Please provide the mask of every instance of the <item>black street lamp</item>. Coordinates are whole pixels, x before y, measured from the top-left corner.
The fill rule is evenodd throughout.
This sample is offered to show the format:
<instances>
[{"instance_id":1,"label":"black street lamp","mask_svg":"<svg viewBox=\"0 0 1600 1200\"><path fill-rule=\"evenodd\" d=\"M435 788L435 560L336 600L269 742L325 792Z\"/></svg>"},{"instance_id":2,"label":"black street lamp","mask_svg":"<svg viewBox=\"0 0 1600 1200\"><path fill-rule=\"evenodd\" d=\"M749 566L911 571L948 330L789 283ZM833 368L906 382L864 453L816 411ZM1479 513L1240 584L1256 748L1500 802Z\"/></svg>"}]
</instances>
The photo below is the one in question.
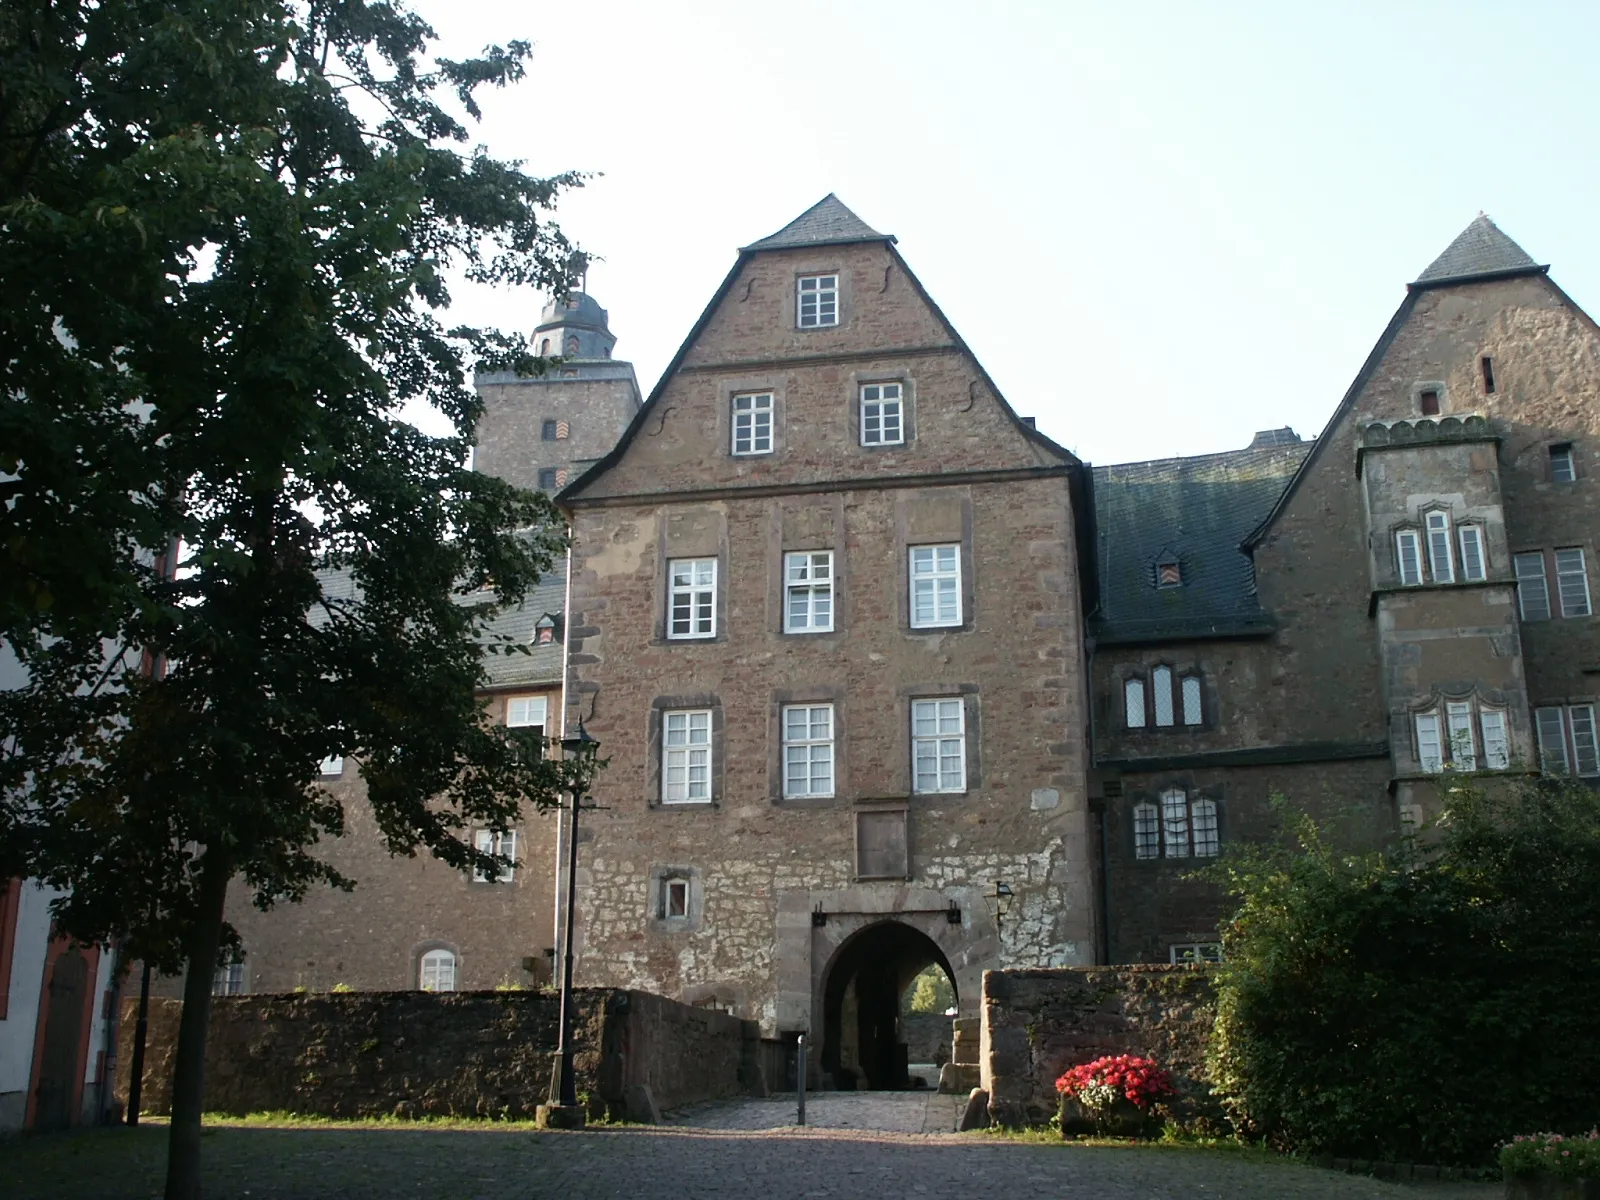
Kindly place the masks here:
<instances>
[{"instance_id":1,"label":"black street lamp","mask_svg":"<svg viewBox=\"0 0 1600 1200\"><path fill-rule=\"evenodd\" d=\"M573 766L569 828L566 901L563 926L562 979L560 996L557 1065L552 1077L548 1106L558 1112L542 1114L546 1124L570 1127L582 1125L583 1121L578 1109L571 1037L572 1011L574 915L578 845L578 815L593 775L595 759L600 743L586 732L580 718L576 735L563 738L561 744L569 763Z\"/></svg>"}]
</instances>

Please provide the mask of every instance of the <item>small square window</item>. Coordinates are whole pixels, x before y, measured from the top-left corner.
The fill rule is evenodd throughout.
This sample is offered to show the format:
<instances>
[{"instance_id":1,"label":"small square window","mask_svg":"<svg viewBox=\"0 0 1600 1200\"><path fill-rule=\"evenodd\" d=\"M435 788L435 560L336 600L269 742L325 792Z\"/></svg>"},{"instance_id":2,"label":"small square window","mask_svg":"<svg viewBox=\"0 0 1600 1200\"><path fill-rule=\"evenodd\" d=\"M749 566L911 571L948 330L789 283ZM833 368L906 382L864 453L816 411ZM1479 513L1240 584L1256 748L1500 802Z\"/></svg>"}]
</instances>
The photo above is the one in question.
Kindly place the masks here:
<instances>
[{"instance_id":1,"label":"small square window","mask_svg":"<svg viewBox=\"0 0 1600 1200\"><path fill-rule=\"evenodd\" d=\"M320 762L319 772L322 777L337 777L342 776L344 761L343 756L337 755L331 755Z\"/></svg>"},{"instance_id":2,"label":"small square window","mask_svg":"<svg viewBox=\"0 0 1600 1200\"><path fill-rule=\"evenodd\" d=\"M900 383L864 384L860 390L860 420L861 440L862 446L895 445L904 444L904 429L902 388Z\"/></svg>"},{"instance_id":3,"label":"small square window","mask_svg":"<svg viewBox=\"0 0 1600 1200\"><path fill-rule=\"evenodd\" d=\"M552 441L557 440L557 423L553 418L542 421L541 440L546 441Z\"/></svg>"},{"instance_id":4,"label":"small square window","mask_svg":"<svg viewBox=\"0 0 1600 1200\"><path fill-rule=\"evenodd\" d=\"M213 988L213 996L225 996L240 995L244 993L244 964L235 962L219 967L214 977Z\"/></svg>"},{"instance_id":5,"label":"small square window","mask_svg":"<svg viewBox=\"0 0 1600 1200\"><path fill-rule=\"evenodd\" d=\"M666 920L686 920L689 913L689 880L679 877L667 877L662 880L660 911L660 918Z\"/></svg>"},{"instance_id":6,"label":"small square window","mask_svg":"<svg viewBox=\"0 0 1600 1200\"><path fill-rule=\"evenodd\" d=\"M759 455L773 453L773 396L771 392L734 395L732 402L732 453L737 456Z\"/></svg>"},{"instance_id":7,"label":"small square window","mask_svg":"<svg viewBox=\"0 0 1600 1200\"><path fill-rule=\"evenodd\" d=\"M1572 483L1576 478L1573 445L1569 443L1551 445L1549 449L1551 480L1557 483Z\"/></svg>"},{"instance_id":8,"label":"small square window","mask_svg":"<svg viewBox=\"0 0 1600 1200\"><path fill-rule=\"evenodd\" d=\"M1174 944L1169 947L1169 959L1172 964L1213 964L1220 963L1222 958L1220 943L1212 942L1198 943Z\"/></svg>"},{"instance_id":9,"label":"small square window","mask_svg":"<svg viewBox=\"0 0 1600 1200\"><path fill-rule=\"evenodd\" d=\"M1435 389L1423 389L1419 395L1419 404L1421 415L1426 416L1438 416L1441 410L1440 393Z\"/></svg>"},{"instance_id":10,"label":"small square window","mask_svg":"<svg viewBox=\"0 0 1600 1200\"><path fill-rule=\"evenodd\" d=\"M509 862L490 872L474 868L473 881L481 883L489 882L509 883L514 881L515 871L517 834L514 830L501 833L490 830L478 830L475 835L475 846L478 851L506 858Z\"/></svg>"},{"instance_id":11,"label":"small square window","mask_svg":"<svg viewBox=\"0 0 1600 1200\"><path fill-rule=\"evenodd\" d=\"M541 695L534 696L514 696L507 699L506 725L510 727L543 727L547 724L548 697Z\"/></svg>"},{"instance_id":12,"label":"small square window","mask_svg":"<svg viewBox=\"0 0 1600 1200\"><path fill-rule=\"evenodd\" d=\"M797 324L799 328L814 328L838 325L838 275L801 276L797 282Z\"/></svg>"},{"instance_id":13,"label":"small square window","mask_svg":"<svg viewBox=\"0 0 1600 1200\"><path fill-rule=\"evenodd\" d=\"M547 492L556 490L560 486L558 482L558 470L554 468L541 468L538 472L538 490Z\"/></svg>"}]
</instances>

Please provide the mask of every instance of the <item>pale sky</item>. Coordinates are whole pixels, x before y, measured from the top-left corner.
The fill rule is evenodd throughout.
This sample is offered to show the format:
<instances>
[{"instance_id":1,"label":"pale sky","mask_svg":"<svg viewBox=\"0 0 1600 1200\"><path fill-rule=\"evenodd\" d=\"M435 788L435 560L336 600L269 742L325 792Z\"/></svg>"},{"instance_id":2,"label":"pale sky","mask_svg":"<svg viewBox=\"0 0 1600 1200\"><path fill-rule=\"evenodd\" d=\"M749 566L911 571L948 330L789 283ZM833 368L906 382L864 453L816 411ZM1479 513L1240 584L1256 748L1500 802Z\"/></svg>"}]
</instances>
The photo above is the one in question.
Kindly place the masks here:
<instances>
[{"instance_id":1,"label":"pale sky","mask_svg":"<svg viewBox=\"0 0 1600 1200\"><path fill-rule=\"evenodd\" d=\"M1256 430L1291 424L1303 437L1320 431L1413 279L1482 209L1584 307L1600 313L1600 243L1596 236L1599 5L1592 3L999 3L873 0L515 3L510 0L412 0L453 57L520 37L536 43L528 81L488 98L478 140L541 175L574 168L600 174L562 202L556 217L567 233L600 258L588 279L647 395L743 245L777 230L831 190L873 228L897 235L901 252L1017 410L1087 461L1106 463L1243 447ZM453 319L532 332L539 296L459 287Z\"/></svg>"}]
</instances>

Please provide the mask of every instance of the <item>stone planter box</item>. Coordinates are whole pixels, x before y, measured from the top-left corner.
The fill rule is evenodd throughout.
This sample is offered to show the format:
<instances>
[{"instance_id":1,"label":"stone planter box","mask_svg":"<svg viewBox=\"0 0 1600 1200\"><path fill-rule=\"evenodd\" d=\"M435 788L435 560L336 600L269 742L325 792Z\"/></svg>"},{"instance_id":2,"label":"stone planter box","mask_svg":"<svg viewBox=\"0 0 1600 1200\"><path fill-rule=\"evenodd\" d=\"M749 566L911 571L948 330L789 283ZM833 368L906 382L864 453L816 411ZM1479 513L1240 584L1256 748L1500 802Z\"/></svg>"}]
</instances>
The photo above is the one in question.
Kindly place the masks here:
<instances>
[{"instance_id":1,"label":"stone planter box","mask_svg":"<svg viewBox=\"0 0 1600 1200\"><path fill-rule=\"evenodd\" d=\"M1505 1200L1600 1200L1600 1179L1577 1178L1542 1174L1507 1175L1505 1181Z\"/></svg>"},{"instance_id":2,"label":"stone planter box","mask_svg":"<svg viewBox=\"0 0 1600 1200\"><path fill-rule=\"evenodd\" d=\"M1119 1099L1109 1111L1091 1110L1065 1094L1059 1094L1059 1123L1062 1138L1091 1135L1106 1137L1142 1137L1152 1132L1155 1119L1152 1114L1144 1111L1130 1101Z\"/></svg>"}]
</instances>

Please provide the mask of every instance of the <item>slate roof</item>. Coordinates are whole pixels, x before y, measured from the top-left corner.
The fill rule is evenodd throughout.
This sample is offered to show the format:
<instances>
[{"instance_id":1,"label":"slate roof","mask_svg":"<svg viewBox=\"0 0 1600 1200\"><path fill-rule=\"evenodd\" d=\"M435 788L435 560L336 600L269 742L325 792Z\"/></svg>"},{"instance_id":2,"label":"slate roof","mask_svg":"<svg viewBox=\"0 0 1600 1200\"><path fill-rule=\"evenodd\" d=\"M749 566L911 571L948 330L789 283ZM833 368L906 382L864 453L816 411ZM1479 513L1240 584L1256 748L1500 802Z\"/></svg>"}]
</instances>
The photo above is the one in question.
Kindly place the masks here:
<instances>
[{"instance_id":1,"label":"slate roof","mask_svg":"<svg viewBox=\"0 0 1600 1200\"><path fill-rule=\"evenodd\" d=\"M527 653L500 650L487 655L485 665L490 687L550 685L560 685L562 673L562 640L564 631L560 623L565 601L565 564L558 563L526 596L521 607L500 613L488 626L491 643L503 637L529 648ZM320 572L324 593L331 599L355 597L356 587L350 572L341 569ZM555 642L542 646L535 644L536 623L547 612L558 619Z\"/></svg>"},{"instance_id":2,"label":"slate roof","mask_svg":"<svg viewBox=\"0 0 1600 1200\"><path fill-rule=\"evenodd\" d=\"M1413 285L1436 285L1487 276L1541 272L1549 268L1538 264L1518 245L1498 228L1487 216L1480 213L1418 277Z\"/></svg>"},{"instance_id":3,"label":"slate roof","mask_svg":"<svg viewBox=\"0 0 1600 1200\"><path fill-rule=\"evenodd\" d=\"M1099 601L1090 629L1101 643L1165 641L1267 633L1274 625L1256 598L1252 560L1240 549L1241 540L1265 518L1314 443L1290 439L1292 431L1271 431L1271 437L1258 436L1251 448L1210 455L1094 467L1092 505L1095 528ZM1181 586L1157 588L1156 563L1174 557L1181 564Z\"/></svg>"},{"instance_id":4,"label":"slate roof","mask_svg":"<svg viewBox=\"0 0 1600 1200\"><path fill-rule=\"evenodd\" d=\"M886 241L892 243L897 239L872 229L840 201L834 193L829 194L776 233L742 248L746 252L752 251L830 245L869 241Z\"/></svg>"}]
</instances>

